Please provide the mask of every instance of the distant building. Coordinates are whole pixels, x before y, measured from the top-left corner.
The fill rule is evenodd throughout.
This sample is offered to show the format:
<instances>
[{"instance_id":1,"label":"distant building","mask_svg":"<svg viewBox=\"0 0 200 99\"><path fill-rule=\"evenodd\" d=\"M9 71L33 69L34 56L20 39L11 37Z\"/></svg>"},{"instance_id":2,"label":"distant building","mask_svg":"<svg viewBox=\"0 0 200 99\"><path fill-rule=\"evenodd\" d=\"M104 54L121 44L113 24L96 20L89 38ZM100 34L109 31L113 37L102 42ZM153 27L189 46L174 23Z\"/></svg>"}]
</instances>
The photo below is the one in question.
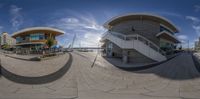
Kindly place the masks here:
<instances>
[{"instance_id":1,"label":"distant building","mask_svg":"<svg viewBox=\"0 0 200 99\"><path fill-rule=\"evenodd\" d=\"M129 62L138 63L149 63L157 61L163 61L167 59L167 55L174 54L178 43L180 43L180 41L176 38L174 34L179 32L179 31L174 24L173 24L168 20L160 16L150 14L140 13L132 13L134 14L129 14L115 17L111 19L104 24L104 27L109 30L102 36L102 40L101 40L103 43L102 48L105 50L102 52L106 53L107 58L108 57L114 57L121 58L125 63Z\"/></svg>"},{"instance_id":2,"label":"distant building","mask_svg":"<svg viewBox=\"0 0 200 99\"><path fill-rule=\"evenodd\" d=\"M16 51L22 53L33 53L39 51L40 49L45 48L47 40L47 39L51 37L53 39L54 45L57 45L57 42L56 37L65 33L64 31L58 29L47 27L32 27L24 29L23 29L14 33L13 33L12 37L16 39Z\"/></svg>"},{"instance_id":3,"label":"distant building","mask_svg":"<svg viewBox=\"0 0 200 99\"><path fill-rule=\"evenodd\" d=\"M3 32L0 37L1 39L0 38L1 47L2 49L4 45L6 45L8 49L9 48L14 48L15 43L16 45L16 40L12 37L6 32Z\"/></svg>"},{"instance_id":4,"label":"distant building","mask_svg":"<svg viewBox=\"0 0 200 99\"><path fill-rule=\"evenodd\" d=\"M198 41L195 41L194 48L194 50L198 51L199 49L200 51L200 36Z\"/></svg>"}]
</instances>

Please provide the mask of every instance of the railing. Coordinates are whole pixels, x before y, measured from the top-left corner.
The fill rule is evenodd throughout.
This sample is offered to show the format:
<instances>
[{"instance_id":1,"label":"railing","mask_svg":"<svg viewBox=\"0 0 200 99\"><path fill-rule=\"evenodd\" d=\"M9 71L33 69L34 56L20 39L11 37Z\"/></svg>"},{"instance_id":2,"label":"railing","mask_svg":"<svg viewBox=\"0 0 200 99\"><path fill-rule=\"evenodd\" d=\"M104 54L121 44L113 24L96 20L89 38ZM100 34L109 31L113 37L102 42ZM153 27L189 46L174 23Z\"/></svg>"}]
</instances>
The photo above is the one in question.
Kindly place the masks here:
<instances>
[{"instance_id":1,"label":"railing","mask_svg":"<svg viewBox=\"0 0 200 99\"><path fill-rule=\"evenodd\" d=\"M112 31L113 32L109 31L105 33L102 37L107 36L105 35L109 35L109 33L112 34L112 35L124 40L139 40L140 41L151 48L157 52L162 53L160 54L165 55L165 52L164 51L160 49L160 47L155 44L151 41L144 37L138 34L129 35L125 35L121 33L114 32Z\"/></svg>"}]
</instances>

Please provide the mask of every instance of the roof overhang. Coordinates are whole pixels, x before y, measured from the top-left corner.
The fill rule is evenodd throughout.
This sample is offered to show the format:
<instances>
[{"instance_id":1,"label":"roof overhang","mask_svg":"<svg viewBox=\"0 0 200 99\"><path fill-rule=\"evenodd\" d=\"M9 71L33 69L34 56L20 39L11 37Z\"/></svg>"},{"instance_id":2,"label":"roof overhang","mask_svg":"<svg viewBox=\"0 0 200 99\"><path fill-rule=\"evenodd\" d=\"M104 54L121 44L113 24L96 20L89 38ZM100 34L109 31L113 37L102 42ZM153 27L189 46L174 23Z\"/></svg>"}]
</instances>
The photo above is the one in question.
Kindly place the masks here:
<instances>
[{"instance_id":1,"label":"roof overhang","mask_svg":"<svg viewBox=\"0 0 200 99\"><path fill-rule=\"evenodd\" d=\"M23 29L14 33L13 33L12 37L14 37L14 38L20 35L29 34L38 32L39 34L39 32L52 33L57 36L60 35L64 34L65 32L61 30L55 28L47 27L32 27L24 29Z\"/></svg>"},{"instance_id":2,"label":"roof overhang","mask_svg":"<svg viewBox=\"0 0 200 99\"><path fill-rule=\"evenodd\" d=\"M174 31L172 32L178 33L179 31L174 24L167 19L163 17L156 15L144 13L128 13L130 14L126 14L114 17L109 20L105 23L104 24L103 26L108 29L115 25L116 24L117 24L124 21L133 20L146 20L144 19L148 20L151 20L159 23L164 25L168 27L172 30Z\"/></svg>"},{"instance_id":3,"label":"roof overhang","mask_svg":"<svg viewBox=\"0 0 200 99\"><path fill-rule=\"evenodd\" d=\"M165 39L175 43L181 43L176 37L167 31L163 31L159 33L155 36L157 37Z\"/></svg>"}]
</instances>

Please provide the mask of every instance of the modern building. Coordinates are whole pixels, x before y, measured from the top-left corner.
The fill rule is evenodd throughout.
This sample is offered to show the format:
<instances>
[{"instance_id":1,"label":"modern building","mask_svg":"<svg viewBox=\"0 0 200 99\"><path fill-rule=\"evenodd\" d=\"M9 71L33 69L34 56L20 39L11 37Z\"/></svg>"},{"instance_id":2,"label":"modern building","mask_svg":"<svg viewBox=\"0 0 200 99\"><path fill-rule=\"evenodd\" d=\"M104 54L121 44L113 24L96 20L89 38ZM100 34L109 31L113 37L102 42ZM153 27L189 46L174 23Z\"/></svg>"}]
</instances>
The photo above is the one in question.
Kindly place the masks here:
<instances>
[{"instance_id":1,"label":"modern building","mask_svg":"<svg viewBox=\"0 0 200 99\"><path fill-rule=\"evenodd\" d=\"M1 48L5 47L3 46L8 46L5 48L9 49L10 48L14 48L14 46L16 42L17 41L6 32L3 32L0 37L1 37Z\"/></svg>"},{"instance_id":2,"label":"modern building","mask_svg":"<svg viewBox=\"0 0 200 99\"><path fill-rule=\"evenodd\" d=\"M174 34L179 32L179 31L174 24L173 24L168 20L160 16L150 14L142 13L136 13L134 14L128 14L120 16L115 17L111 19L104 24L104 27L109 30L102 36L101 42L103 43L102 46L107 57L117 57L122 59L124 63L130 62L137 63L149 63L159 61L163 61L167 59L167 55L173 54L177 44L181 42L174 36Z\"/></svg>"},{"instance_id":3,"label":"modern building","mask_svg":"<svg viewBox=\"0 0 200 99\"><path fill-rule=\"evenodd\" d=\"M47 39L49 38L53 38L54 42L54 45L58 44L57 43L56 36L58 36L64 34L65 32L61 30L53 28L47 27L29 27L31 28L27 28L14 33L13 33L12 37L16 39L16 51L19 53L29 53L39 51L39 50L44 48L46 45Z\"/></svg>"}]
</instances>

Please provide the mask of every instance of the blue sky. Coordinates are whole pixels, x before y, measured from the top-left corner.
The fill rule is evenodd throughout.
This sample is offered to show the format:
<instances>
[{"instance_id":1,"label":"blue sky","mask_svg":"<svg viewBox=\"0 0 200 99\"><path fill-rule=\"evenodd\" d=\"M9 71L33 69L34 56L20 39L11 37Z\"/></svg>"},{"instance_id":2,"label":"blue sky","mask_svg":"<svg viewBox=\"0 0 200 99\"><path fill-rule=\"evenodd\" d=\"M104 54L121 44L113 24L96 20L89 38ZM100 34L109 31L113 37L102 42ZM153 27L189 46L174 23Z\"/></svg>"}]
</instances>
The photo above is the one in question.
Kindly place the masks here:
<instances>
[{"instance_id":1,"label":"blue sky","mask_svg":"<svg viewBox=\"0 0 200 99\"><path fill-rule=\"evenodd\" d=\"M74 46L97 46L99 40L101 35L106 31L102 26L104 22L115 16L124 14L129 13L151 13L159 15L165 17L171 21L180 29L180 34L179 32L176 36L183 42L183 46L186 46L186 43L189 39L191 48L193 46L193 42L200 36L200 0L138 0L123 0L119 1L115 0L56 0L0 0L0 32L7 32L10 34L24 28L35 26L46 26L55 27L63 30L67 33L57 38L61 45L69 46L75 33L77 35L77 39Z\"/></svg>"}]
</instances>

